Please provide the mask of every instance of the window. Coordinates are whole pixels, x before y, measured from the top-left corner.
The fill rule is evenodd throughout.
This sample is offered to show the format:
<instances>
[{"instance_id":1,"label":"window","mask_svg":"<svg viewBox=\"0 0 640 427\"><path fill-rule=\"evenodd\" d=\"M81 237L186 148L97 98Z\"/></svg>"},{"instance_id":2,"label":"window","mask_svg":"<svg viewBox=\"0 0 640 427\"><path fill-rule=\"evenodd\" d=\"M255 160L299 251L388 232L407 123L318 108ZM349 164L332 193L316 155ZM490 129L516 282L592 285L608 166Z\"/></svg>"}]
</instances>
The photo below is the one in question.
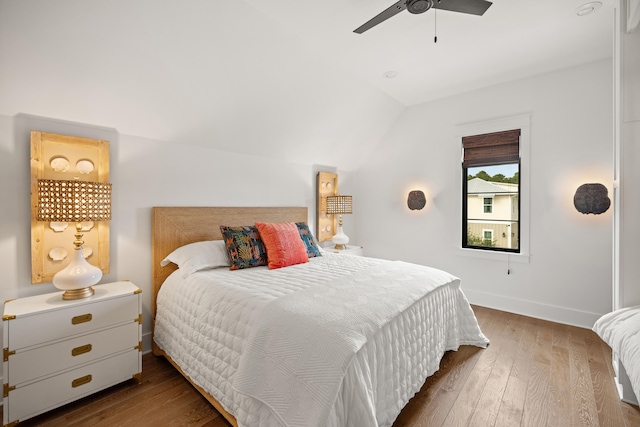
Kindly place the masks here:
<instances>
[{"instance_id":1,"label":"window","mask_svg":"<svg viewBox=\"0 0 640 427\"><path fill-rule=\"evenodd\" d=\"M493 199L489 197L485 197L484 200L484 213L492 213Z\"/></svg>"},{"instance_id":2,"label":"window","mask_svg":"<svg viewBox=\"0 0 640 427\"><path fill-rule=\"evenodd\" d=\"M462 137L463 150L462 179L463 184L462 247L467 248L520 253L520 129Z\"/></svg>"},{"instance_id":3,"label":"window","mask_svg":"<svg viewBox=\"0 0 640 427\"><path fill-rule=\"evenodd\" d=\"M483 243L487 246L491 246L493 242L493 230L491 229L483 229Z\"/></svg>"}]
</instances>

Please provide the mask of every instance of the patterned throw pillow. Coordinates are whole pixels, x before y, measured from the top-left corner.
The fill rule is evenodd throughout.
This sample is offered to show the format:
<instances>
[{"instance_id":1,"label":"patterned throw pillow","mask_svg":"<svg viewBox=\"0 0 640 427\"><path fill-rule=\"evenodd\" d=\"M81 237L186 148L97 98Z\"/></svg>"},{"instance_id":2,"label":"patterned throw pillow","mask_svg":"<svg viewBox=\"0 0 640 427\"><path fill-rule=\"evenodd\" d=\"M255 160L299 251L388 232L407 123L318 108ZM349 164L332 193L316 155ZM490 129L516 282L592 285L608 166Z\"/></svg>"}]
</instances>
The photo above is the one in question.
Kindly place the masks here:
<instances>
[{"instance_id":1,"label":"patterned throw pillow","mask_svg":"<svg viewBox=\"0 0 640 427\"><path fill-rule=\"evenodd\" d=\"M219 226L223 236L231 265L229 270L235 270L254 267L267 265L267 253L263 242L260 237L257 227L252 226L237 226L239 227Z\"/></svg>"},{"instance_id":2,"label":"patterned throw pillow","mask_svg":"<svg viewBox=\"0 0 640 427\"><path fill-rule=\"evenodd\" d=\"M322 256L322 255L313 235L307 224L299 222L295 224L297 225L300 236L305 245L308 257L310 258L313 257Z\"/></svg>"}]
</instances>

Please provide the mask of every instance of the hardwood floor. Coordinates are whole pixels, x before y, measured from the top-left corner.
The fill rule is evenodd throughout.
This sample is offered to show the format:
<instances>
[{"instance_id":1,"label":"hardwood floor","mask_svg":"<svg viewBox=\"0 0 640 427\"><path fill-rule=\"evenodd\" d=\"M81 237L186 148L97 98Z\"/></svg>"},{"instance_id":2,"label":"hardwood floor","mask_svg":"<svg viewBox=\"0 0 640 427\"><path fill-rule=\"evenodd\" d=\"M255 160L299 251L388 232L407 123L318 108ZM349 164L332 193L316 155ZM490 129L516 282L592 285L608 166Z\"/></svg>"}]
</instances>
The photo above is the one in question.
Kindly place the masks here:
<instances>
[{"instance_id":1,"label":"hardwood floor","mask_svg":"<svg viewBox=\"0 0 640 427\"><path fill-rule=\"evenodd\" d=\"M463 346L456 352L448 352L442 361L439 371L427 380L421 390L408 404L395 422L394 427L407 426L423 427L450 426L560 426L602 426L623 427L640 426L640 408L620 401L614 386L610 349L592 331L474 306L474 310L484 333L492 342L487 349ZM132 381L114 387L21 423L20 427L37 426L201 426L221 427L229 425L203 397L165 360L149 354L143 357L143 381L140 386Z\"/></svg>"}]
</instances>

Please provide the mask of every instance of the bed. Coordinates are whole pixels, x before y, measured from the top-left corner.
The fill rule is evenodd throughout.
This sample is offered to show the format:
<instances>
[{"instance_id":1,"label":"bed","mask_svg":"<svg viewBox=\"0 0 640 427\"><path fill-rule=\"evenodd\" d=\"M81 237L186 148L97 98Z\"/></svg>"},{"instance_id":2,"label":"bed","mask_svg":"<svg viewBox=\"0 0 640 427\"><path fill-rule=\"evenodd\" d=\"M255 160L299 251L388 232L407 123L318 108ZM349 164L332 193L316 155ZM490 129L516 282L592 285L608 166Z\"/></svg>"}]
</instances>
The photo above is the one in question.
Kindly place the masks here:
<instances>
[{"instance_id":1,"label":"bed","mask_svg":"<svg viewBox=\"0 0 640 427\"><path fill-rule=\"evenodd\" d=\"M606 314L599 318L594 325L593 330L599 335L601 339L611 347L614 355L618 357L623 367L624 372L618 372L623 384L629 383L635 395L635 400L629 394L624 400L637 405L640 400L640 306L636 306L619 309Z\"/></svg>"},{"instance_id":2,"label":"bed","mask_svg":"<svg viewBox=\"0 0 640 427\"><path fill-rule=\"evenodd\" d=\"M443 271L413 264L325 252L294 264L274 269L264 266L231 270L228 265L211 264L206 268L197 269L172 256L186 248L205 247L214 252L220 250L223 236L219 226L277 225L283 223L304 226L308 218L307 208L154 207L153 212L152 254L153 290L153 350L155 355L166 357L211 403L233 426L301 426L305 425L350 426L369 425L390 426L411 397L419 391L426 378L435 372L444 353L465 344L485 348L490 343L482 333L457 278ZM261 227L268 250L272 247L267 235ZM190 248L190 259L199 258L205 250L194 255Z\"/></svg>"}]
</instances>

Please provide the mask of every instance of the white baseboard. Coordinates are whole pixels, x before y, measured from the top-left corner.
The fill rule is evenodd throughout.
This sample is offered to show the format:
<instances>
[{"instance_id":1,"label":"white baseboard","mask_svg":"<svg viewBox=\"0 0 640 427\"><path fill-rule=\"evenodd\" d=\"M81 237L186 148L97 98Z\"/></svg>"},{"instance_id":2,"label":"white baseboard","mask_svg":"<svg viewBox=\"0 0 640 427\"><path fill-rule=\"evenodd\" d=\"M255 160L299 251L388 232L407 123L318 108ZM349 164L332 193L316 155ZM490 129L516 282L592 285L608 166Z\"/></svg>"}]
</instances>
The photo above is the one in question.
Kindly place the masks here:
<instances>
[{"instance_id":1,"label":"white baseboard","mask_svg":"<svg viewBox=\"0 0 640 427\"><path fill-rule=\"evenodd\" d=\"M595 322L602 314L587 312L564 307L542 304L525 300L519 299L467 289L463 289L466 296L472 304L494 309L559 323L590 329L592 328Z\"/></svg>"}]
</instances>

